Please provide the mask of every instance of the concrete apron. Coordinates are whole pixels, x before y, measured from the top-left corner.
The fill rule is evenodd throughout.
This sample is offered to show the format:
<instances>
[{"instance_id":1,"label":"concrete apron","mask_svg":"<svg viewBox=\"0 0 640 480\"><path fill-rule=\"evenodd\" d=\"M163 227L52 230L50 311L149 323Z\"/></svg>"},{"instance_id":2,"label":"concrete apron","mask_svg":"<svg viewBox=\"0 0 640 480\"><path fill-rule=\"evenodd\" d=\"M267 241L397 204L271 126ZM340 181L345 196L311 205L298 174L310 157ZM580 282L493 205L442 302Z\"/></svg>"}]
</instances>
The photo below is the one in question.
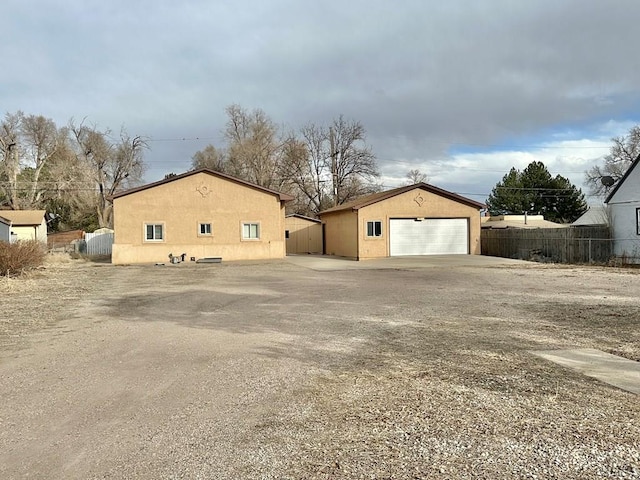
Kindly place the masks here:
<instances>
[{"instance_id":1,"label":"concrete apron","mask_svg":"<svg viewBox=\"0 0 640 480\"><path fill-rule=\"evenodd\" d=\"M535 351L531 353L566 367L570 367L587 376L592 377L616 387L640 395L640 362L633 361L594 349L574 349L572 350L559 350Z\"/></svg>"}]
</instances>

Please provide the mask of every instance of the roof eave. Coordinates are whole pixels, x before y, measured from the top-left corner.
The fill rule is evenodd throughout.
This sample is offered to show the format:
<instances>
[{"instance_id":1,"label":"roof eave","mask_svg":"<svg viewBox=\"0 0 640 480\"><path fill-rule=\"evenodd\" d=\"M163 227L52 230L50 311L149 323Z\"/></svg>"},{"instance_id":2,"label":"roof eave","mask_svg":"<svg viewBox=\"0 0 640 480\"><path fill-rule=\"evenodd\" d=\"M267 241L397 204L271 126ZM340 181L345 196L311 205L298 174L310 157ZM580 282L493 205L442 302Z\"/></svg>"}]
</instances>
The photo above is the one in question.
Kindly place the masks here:
<instances>
[{"instance_id":1,"label":"roof eave","mask_svg":"<svg viewBox=\"0 0 640 480\"><path fill-rule=\"evenodd\" d=\"M639 154L629 167L625 173L620 179L608 195L604 201L605 204L608 204L617 192L620 187L626 180L631 173L634 168L640 163L640 156Z\"/></svg>"}]
</instances>

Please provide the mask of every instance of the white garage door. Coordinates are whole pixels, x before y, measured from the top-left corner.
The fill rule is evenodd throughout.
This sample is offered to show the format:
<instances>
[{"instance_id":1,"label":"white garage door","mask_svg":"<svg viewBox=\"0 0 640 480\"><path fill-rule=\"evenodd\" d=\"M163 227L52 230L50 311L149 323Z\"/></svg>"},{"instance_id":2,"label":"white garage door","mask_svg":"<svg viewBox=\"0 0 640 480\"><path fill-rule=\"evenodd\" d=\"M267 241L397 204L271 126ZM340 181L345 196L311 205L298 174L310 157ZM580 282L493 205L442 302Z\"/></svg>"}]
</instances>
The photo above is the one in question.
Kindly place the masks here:
<instances>
[{"instance_id":1,"label":"white garage door","mask_svg":"<svg viewBox=\"0 0 640 480\"><path fill-rule=\"evenodd\" d=\"M468 244L468 219L426 219L419 221L412 219L390 219L390 256L417 255L460 254L465 254L469 253Z\"/></svg>"}]
</instances>

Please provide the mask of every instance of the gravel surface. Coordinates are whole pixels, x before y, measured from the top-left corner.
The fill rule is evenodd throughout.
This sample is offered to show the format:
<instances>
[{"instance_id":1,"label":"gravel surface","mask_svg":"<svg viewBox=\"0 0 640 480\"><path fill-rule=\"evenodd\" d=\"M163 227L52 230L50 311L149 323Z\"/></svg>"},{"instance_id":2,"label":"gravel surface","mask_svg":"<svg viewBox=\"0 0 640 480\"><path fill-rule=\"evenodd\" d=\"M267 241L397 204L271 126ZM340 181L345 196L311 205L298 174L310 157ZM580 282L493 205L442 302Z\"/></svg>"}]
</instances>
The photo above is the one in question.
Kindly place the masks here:
<instances>
[{"instance_id":1,"label":"gravel surface","mask_svg":"<svg viewBox=\"0 0 640 480\"><path fill-rule=\"evenodd\" d=\"M57 258L24 279L0 279L0 296L5 314L0 319L0 478L299 479L424 479L508 478L543 479L640 478L640 406L639 397L533 356L530 351L560 348L593 348L640 361L640 277L637 270L528 264L494 267L421 268L419 260L413 268L316 272L285 262L242 262L231 264L115 267Z\"/></svg>"}]
</instances>

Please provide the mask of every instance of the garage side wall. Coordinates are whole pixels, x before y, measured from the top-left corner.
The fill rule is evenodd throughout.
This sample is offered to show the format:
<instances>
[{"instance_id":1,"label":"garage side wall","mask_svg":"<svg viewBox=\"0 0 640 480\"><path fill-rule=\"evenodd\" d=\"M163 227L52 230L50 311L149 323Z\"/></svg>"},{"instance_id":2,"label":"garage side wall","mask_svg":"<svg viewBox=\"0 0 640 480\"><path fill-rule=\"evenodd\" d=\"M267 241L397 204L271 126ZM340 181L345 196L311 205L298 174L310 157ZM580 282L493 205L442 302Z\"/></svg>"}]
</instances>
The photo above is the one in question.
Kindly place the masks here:
<instances>
[{"instance_id":1,"label":"garage side wall","mask_svg":"<svg viewBox=\"0 0 640 480\"><path fill-rule=\"evenodd\" d=\"M167 262L169 253L178 256L185 253L187 258L222 257L223 261L282 258L285 254L284 229L284 207L277 196L224 179L204 173L200 173L114 199L114 242L112 252L112 264ZM163 231L163 239L148 241L145 234L145 225L160 225ZM259 238L243 239L243 223L258 224ZM210 224L210 232L205 231L201 232L201 224Z\"/></svg>"},{"instance_id":2,"label":"garage side wall","mask_svg":"<svg viewBox=\"0 0 640 480\"><path fill-rule=\"evenodd\" d=\"M324 214L322 220L325 225L325 253L329 255L335 255L354 259L358 259L358 213L351 210L346 211Z\"/></svg>"},{"instance_id":3,"label":"garage side wall","mask_svg":"<svg viewBox=\"0 0 640 480\"><path fill-rule=\"evenodd\" d=\"M416 189L387 199L362 208L358 210L359 222L359 259L386 257L390 255L389 246L389 227L391 218L466 218L469 222L469 253L481 255L480 234L480 215L478 209L420 189ZM378 237L367 237L367 225L368 221L382 221L382 235Z\"/></svg>"}]
</instances>

